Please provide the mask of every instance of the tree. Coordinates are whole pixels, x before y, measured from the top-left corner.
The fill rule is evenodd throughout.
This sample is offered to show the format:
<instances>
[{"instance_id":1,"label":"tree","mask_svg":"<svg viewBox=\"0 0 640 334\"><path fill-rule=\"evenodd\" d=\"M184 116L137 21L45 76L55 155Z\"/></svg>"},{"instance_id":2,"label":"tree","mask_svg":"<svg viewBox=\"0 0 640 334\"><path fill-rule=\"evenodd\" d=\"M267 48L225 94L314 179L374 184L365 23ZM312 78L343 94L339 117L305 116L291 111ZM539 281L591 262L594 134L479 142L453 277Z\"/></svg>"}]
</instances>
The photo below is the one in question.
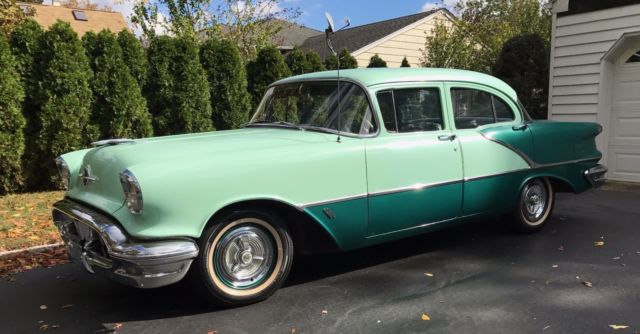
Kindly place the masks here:
<instances>
[{"instance_id":1,"label":"tree","mask_svg":"<svg viewBox=\"0 0 640 334\"><path fill-rule=\"evenodd\" d=\"M298 75L311 72L311 64L309 63L307 58L303 51L298 48L294 48L286 57L286 62L290 70L293 75Z\"/></svg>"},{"instance_id":2,"label":"tree","mask_svg":"<svg viewBox=\"0 0 640 334\"><path fill-rule=\"evenodd\" d=\"M306 54L307 61L309 65L309 71L312 72L316 72L323 71L326 69L323 63L321 58L318 53L314 51L310 51L310 52Z\"/></svg>"},{"instance_id":3,"label":"tree","mask_svg":"<svg viewBox=\"0 0 640 334\"><path fill-rule=\"evenodd\" d=\"M2 33L0 33L0 151L0 195L15 191L22 185L21 157L24 151L24 140L23 129L25 125L25 120L21 112L21 104L24 96L24 92L20 82L20 76L17 70L16 62L11 52L9 44Z\"/></svg>"},{"instance_id":4,"label":"tree","mask_svg":"<svg viewBox=\"0 0 640 334\"><path fill-rule=\"evenodd\" d=\"M406 57L407 56L405 56L402 61L400 67L411 67L411 66L408 61Z\"/></svg>"},{"instance_id":5,"label":"tree","mask_svg":"<svg viewBox=\"0 0 640 334\"><path fill-rule=\"evenodd\" d=\"M158 32L167 32L177 35L189 34L188 35L221 39L231 39L240 50L244 61L250 61L256 57L258 50L274 43L273 38L281 29L295 21L300 14L300 9L286 6L287 0L247 0L243 1L231 0L152 0L138 2L134 9L134 13L131 18L132 23L141 29L146 37L150 38Z\"/></svg>"},{"instance_id":6,"label":"tree","mask_svg":"<svg viewBox=\"0 0 640 334\"><path fill-rule=\"evenodd\" d=\"M449 28L444 21L437 23L431 36L427 37L422 61L424 66L433 67L450 67L474 70L489 73L499 54L504 43L515 36L531 33L535 33L542 37L545 45L550 45L551 17L549 10L539 0L468 0L458 2L455 9L460 14L458 19L454 21Z\"/></svg>"},{"instance_id":7,"label":"tree","mask_svg":"<svg viewBox=\"0 0 640 334\"><path fill-rule=\"evenodd\" d=\"M256 59L247 65L248 83L248 90L252 97L252 102L253 108L256 108L265 92L268 85L280 79L290 76L291 72L287 66L281 53L276 47L266 47L259 51Z\"/></svg>"},{"instance_id":8,"label":"tree","mask_svg":"<svg viewBox=\"0 0 640 334\"><path fill-rule=\"evenodd\" d=\"M7 35L12 31L14 27L24 20L29 16L33 16L35 12L33 8L29 8L27 12L23 12L21 8L17 4L15 0L0 0L0 33Z\"/></svg>"},{"instance_id":9,"label":"tree","mask_svg":"<svg viewBox=\"0 0 640 334\"><path fill-rule=\"evenodd\" d=\"M520 100L533 118L546 118L547 110L547 103L549 76L549 53L548 49L541 37L535 34L528 34L515 37L505 43L499 56L492 70L492 74L508 83L517 93Z\"/></svg>"},{"instance_id":10,"label":"tree","mask_svg":"<svg viewBox=\"0 0 640 334\"><path fill-rule=\"evenodd\" d=\"M90 124L92 97L90 86L92 78L92 72L82 44L77 35L67 22L58 21L45 32L40 40L35 57L36 65L35 74L38 90L34 100L38 108L35 127L36 133L35 147L31 150L28 178L27 182L36 189L49 188L59 184L59 177L55 166L52 162L55 157L67 152L81 149L97 138L98 131L96 127Z\"/></svg>"},{"instance_id":11,"label":"tree","mask_svg":"<svg viewBox=\"0 0 640 334\"><path fill-rule=\"evenodd\" d=\"M377 54L376 54L370 58L370 61L368 66L366 67L371 68L382 68L387 67L387 63Z\"/></svg>"},{"instance_id":12,"label":"tree","mask_svg":"<svg viewBox=\"0 0 640 334\"><path fill-rule=\"evenodd\" d=\"M340 69L354 69L358 67L357 61L349 52L346 48L343 48L338 55L340 58ZM330 70L334 70L338 68L338 58L332 54L326 59L325 63L326 69Z\"/></svg>"},{"instance_id":13,"label":"tree","mask_svg":"<svg viewBox=\"0 0 640 334\"><path fill-rule=\"evenodd\" d=\"M139 86L143 87L146 82L147 70L147 60L144 48L142 47L142 43L132 33L125 29L119 32L117 39L122 51L123 58L125 63L128 67L132 76L135 78Z\"/></svg>"},{"instance_id":14,"label":"tree","mask_svg":"<svg viewBox=\"0 0 640 334\"><path fill-rule=\"evenodd\" d=\"M165 36L158 36L153 38L148 51L149 63L149 76L145 90L145 94L149 103L149 109L153 117L154 132L159 135L165 135L187 133L213 130L211 116L210 91L206 74L200 62L198 43L192 36L184 35L176 38Z\"/></svg>"},{"instance_id":15,"label":"tree","mask_svg":"<svg viewBox=\"0 0 640 334\"><path fill-rule=\"evenodd\" d=\"M135 138L152 136L151 119L147 109L147 104L136 81L130 73L124 61L122 53L115 34L108 30L104 30L84 42L94 43L91 47L90 63L94 73L91 83L94 99L92 120L99 126L101 138Z\"/></svg>"},{"instance_id":16,"label":"tree","mask_svg":"<svg viewBox=\"0 0 640 334\"><path fill-rule=\"evenodd\" d=\"M229 40L223 40L209 39L203 45L201 49L201 60L208 77L211 99L212 117L215 128L219 130L234 129L247 122L251 111L251 98L247 90L247 81L246 70L240 52L234 43Z\"/></svg>"}]
</instances>

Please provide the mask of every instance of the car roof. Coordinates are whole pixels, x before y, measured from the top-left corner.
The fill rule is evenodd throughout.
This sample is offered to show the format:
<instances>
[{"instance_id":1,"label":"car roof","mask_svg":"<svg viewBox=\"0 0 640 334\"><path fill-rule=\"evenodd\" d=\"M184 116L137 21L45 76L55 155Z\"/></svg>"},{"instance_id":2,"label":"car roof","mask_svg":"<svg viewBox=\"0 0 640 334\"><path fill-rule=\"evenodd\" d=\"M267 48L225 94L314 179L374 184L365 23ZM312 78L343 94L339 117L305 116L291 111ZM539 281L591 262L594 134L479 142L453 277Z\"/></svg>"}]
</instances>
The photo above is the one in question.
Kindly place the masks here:
<instances>
[{"instance_id":1,"label":"car roof","mask_svg":"<svg viewBox=\"0 0 640 334\"><path fill-rule=\"evenodd\" d=\"M365 86L369 87L381 84L396 82L442 81L447 82L464 82L481 84L492 87L502 92L507 95L515 101L517 100L516 92L507 84L503 81L495 77L482 73L470 71L453 69L435 68L361 68L357 69L340 70L340 77L357 81ZM327 79L333 79L337 78L337 71L325 71L299 75L277 81L275 84L279 84L292 82L300 80Z\"/></svg>"}]
</instances>

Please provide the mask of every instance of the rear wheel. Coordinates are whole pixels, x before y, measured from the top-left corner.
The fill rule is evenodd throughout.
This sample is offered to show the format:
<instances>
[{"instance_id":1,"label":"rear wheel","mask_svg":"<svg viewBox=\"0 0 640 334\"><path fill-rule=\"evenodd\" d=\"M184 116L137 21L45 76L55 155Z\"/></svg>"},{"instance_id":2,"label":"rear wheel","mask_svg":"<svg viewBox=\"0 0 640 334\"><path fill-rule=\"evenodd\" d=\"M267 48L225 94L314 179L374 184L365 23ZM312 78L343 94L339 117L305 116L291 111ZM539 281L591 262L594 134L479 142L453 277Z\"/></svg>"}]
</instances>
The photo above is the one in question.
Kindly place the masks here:
<instances>
[{"instance_id":1,"label":"rear wheel","mask_svg":"<svg viewBox=\"0 0 640 334\"><path fill-rule=\"evenodd\" d=\"M527 182L522 189L518 201L518 203L511 215L513 226L518 232L527 233L537 232L542 229L550 218L555 202L555 194L551 184L547 178L536 178Z\"/></svg>"},{"instance_id":2,"label":"rear wheel","mask_svg":"<svg viewBox=\"0 0 640 334\"><path fill-rule=\"evenodd\" d=\"M279 216L267 211L244 210L231 213L205 231L200 241L200 253L194 264L194 282L211 302L228 306L244 305L266 299L282 285L289 273L293 258L293 244L288 231Z\"/></svg>"}]
</instances>

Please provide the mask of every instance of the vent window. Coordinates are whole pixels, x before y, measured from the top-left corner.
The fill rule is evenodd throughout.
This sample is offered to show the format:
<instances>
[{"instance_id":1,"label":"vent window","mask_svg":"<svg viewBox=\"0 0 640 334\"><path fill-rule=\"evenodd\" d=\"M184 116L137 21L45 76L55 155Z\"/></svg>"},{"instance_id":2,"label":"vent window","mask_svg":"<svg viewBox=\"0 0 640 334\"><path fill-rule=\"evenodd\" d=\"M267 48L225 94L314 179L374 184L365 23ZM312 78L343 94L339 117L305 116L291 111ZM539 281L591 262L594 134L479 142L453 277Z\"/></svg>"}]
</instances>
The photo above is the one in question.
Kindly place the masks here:
<instances>
[{"instance_id":1,"label":"vent window","mask_svg":"<svg viewBox=\"0 0 640 334\"><path fill-rule=\"evenodd\" d=\"M85 12L80 10L73 10L73 15L75 19L75 20L82 21L88 21L88 19Z\"/></svg>"},{"instance_id":2,"label":"vent window","mask_svg":"<svg viewBox=\"0 0 640 334\"><path fill-rule=\"evenodd\" d=\"M640 63L640 50L639 50L633 54L627 59L626 63Z\"/></svg>"}]
</instances>

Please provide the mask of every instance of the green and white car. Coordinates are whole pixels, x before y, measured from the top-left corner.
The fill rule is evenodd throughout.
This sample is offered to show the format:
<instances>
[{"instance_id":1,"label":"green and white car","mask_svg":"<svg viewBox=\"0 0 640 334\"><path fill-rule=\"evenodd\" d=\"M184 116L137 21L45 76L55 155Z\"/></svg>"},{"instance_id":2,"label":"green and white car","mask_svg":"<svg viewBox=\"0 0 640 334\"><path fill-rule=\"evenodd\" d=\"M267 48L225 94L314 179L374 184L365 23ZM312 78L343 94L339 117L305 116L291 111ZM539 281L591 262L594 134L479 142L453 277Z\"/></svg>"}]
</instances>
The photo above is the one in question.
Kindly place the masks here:
<instances>
[{"instance_id":1,"label":"green and white car","mask_svg":"<svg viewBox=\"0 0 640 334\"><path fill-rule=\"evenodd\" d=\"M120 139L97 142L95 148L67 153L56 159L62 178L69 188L64 199L54 205L53 216L72 257L89 271L104 274L117 281L146 289L172 284L187 276L212 301L228 305L240 305L262 300L274 293L286 279L296 254L334 250L350 250L420 234L486 216L508 215L508 222L521 232L539 231L550 218L557 192L579 193L602 184L607 168L598 164L602 154L596 149L595 138L603 129L598 124L532 121L519 103L513 88L493 77L463 70L410 69L362 69L341 71L339 81L335 70L286 78L270 86L251 121L243 129L133 140Z\"/></svg>"}]
</instances>

